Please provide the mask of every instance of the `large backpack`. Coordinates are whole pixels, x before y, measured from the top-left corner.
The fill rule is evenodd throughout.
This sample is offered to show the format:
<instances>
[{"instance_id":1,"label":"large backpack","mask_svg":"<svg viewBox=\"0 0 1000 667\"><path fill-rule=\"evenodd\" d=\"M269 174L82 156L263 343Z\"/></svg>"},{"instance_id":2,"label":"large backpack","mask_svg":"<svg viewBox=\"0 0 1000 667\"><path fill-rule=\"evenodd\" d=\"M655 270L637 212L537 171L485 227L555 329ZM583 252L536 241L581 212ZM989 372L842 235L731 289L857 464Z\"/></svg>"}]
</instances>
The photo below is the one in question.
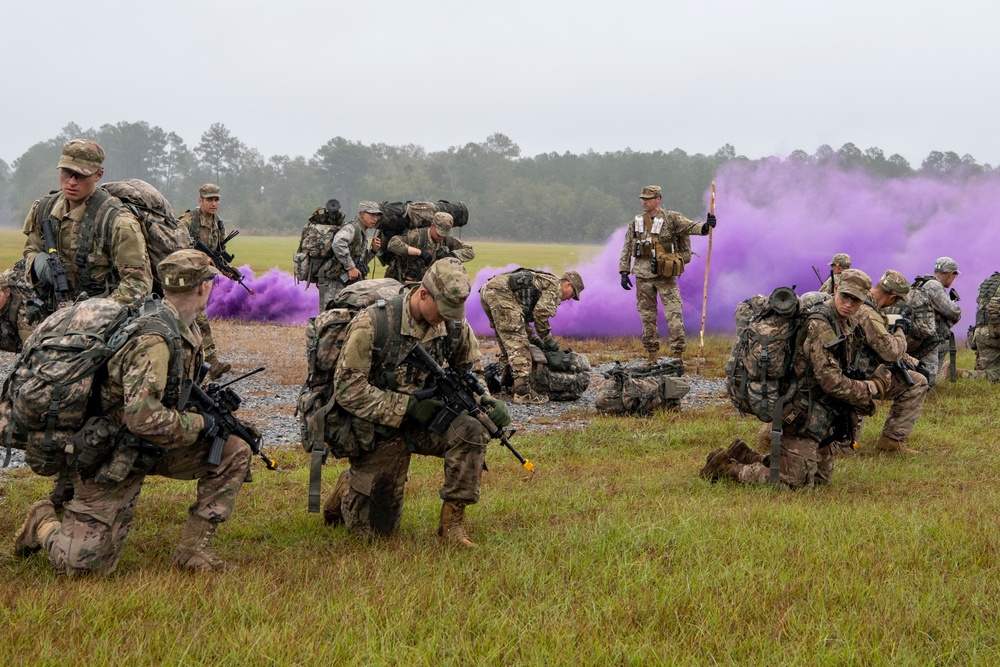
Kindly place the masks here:
<instances>
[{"instance_id":1,"label":"large backpack","mask_svg":"<svg viewBox=\"0 0 1000 667\"><path fill-rule=\"evenodd\" d=\"M167 199L152 185L140 179L127 179L120 181L106 183L101 186L106 192L120 200L140 221L145 240L151 268L155 277L158 264L171 253L191 246L191 236L185 228L179 224Z\"/></svg>"},{"instance_id":2,"label":"large backpack","mask_svg":"<svg viewBox=\"0 0 1000 667\"><path fill-rule=\"evenodd\" d=\"M381 235L382 248L386 248L390 239L408 230L430 226L435 212L445 212L453 215L453 227L462 227L467 224L469 215L467 206L461 202L450 202L443 199L436 202L392 202L384 201L378 204L383 213L378 224ZM386 265L392 257L380 252L380 261Z\"/></svg>"},{"instance_id":3,"label":"large backpack","mask_svg":"<svg viewBox=\"0 0 1000 667\"><path fill-rule=\"evenodd\" d=\"M987 324L985 307L994 298L1000 295L1000 272L995 272L980 285L977 297L977 305L976 326L981 326Z\"/></svg>"},{"instance_id":4,"label":"large backpack","mask_svg":"<svg viewBox=\"0 0 1000 667\"><path fill-rule=\"evenodd\" d=\"M103 298L88 299L59 310L39 325L28 338L0 392L0 433L7 451L5 466L9 461L11 448L25 450L25 460L34 472L44 476L53 475L78 462L98 462L101 453L78 451L72 437L87 426L88 419L100 415L100 398L97 389L106 376L106 363L130 338L139 333L152 333L163 337L170 347L170 367L165 400L176 401L183 371L183 361L179 336L175 322L168 324L158 299L149 296L139 307L123 307L114 300ZM106 438L92 445L108 449L114 442Z\"/></svg>"},{"instance_id":5,"label":"large backpack","mask_svg":"<svg viewBox=\"0 0 1000 667\"><path fill-rule=\"evenodd\" d=\"M605 380L598 387L595 398L595 408L602 414L647 416L660 409L677 410L680 406L680 399L690 391L690 384L680 377L683 373L683 364L677 360L658 363L656 366L637 369L627 368L618 363L610 370L604 373Z\"/></svg>"},{"instance_id":6,"label":"large backpack","mask_svg":"<svg viewBox=\"0 0 1000 667\"><path fill-rule=\"evenodd\" d=\"M295 281L310 284L318 284L320 274L328 268L333 260L332 243L334 237L344 224L345 219L337 200L331 199L322 207L316 209L302 229L298 249L293 255L293 273Z\"/></svg>"}]
</instances>

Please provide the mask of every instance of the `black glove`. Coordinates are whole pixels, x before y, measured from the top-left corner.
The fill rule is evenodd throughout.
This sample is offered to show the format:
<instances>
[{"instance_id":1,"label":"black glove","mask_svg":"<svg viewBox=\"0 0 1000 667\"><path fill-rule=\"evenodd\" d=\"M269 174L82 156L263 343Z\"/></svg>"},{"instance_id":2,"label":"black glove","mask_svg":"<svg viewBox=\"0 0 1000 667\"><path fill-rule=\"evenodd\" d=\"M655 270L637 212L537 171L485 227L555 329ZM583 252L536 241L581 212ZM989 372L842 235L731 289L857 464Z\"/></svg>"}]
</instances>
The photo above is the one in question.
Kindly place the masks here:
<instances>
[{"instance_id":1,"label":"black glove","mask_svg":"<svg viewBox=\"0 0 1000 667\"><path fill-rule=\"evenodd\" d=\"M542 341L541 350L553 352L559 351L559 345L554 337L550 337L547 339Z\"/></svg>"},{"instance_id":2,"label":"black glove","mask_svg":"<svg viewBox=\"0 0 1000 667\"><path fill-rule=\"evenodd\" d=\"M433 257L429 251L425 250L420 250L420 258L425 264L430 265L433 261Z\"/></svg>"},{"instance_id":3,"label":"black glove","mask_svg":"<svg viewBox=\"0 0 1000 667\"><path fill-rule=\"evenodd\" d=\"M204 424L198 435L198 440L207 441L214 439L217 430L215 418L211 415L206 413L202 413Z\"/></svg>"},{"instance_id":4,"label":"black glove","mask_svg":"<svg viewBox=\"0 0 1000 667\"><path fill-rule=\"evenodd\" d=\"M488 411L488 415L490 419L499 429L503 429L510 425L511 421L508 409L504 402L489 396L484 395L480 399L480 403L483 408Z\"/></svg>"},{"instance_id":5,"label":"black glove","mask_svg":"<svg viewBox=\"0 0 1000 667\"><path fill-rule=\"evenodd\" d=\"M952 287L949 291L949 297L953 302L957 302L960 301L960 297L957 291L953 288Z\"/></svg>"},{"instance_id":6,"label":"black glove","mask_svg":"<svg viewBox=\"0 0 1000 667\"><path fill-rule=\"evenodd\" d=\"M405 416L411 417L421 424L425 425L432 421L437 414L445 405L443 401L433 398L418 400L411 397L407 406Z\"/></svg>"},{"instance_id":7,"label":"black glove","mask_svg":"<svg viewBox=\"0 0 1000 667\"><path fill-rule=\"evenodd\" d=\"M449 258L458 258L455 254L451 249L446 246L442 246L437 250L436 255L438 260Z\"/></svg>"},{"instance_id":8,"label":"black glove","mask_svg":"<svg viewBox=\"0 0 1000 667\"><path fill-rule=\"evenodd\" d=\"M896 330L901 330L904 334L908 334L910 328L911 322L908 318L900 317L895 320L895 321L891 326L894 332Z\"/></svg>"},{"instance_id":9,"label":"black glove","mask_svg":"<svg viewBox=\"0 0 1000 667\"><path fill-rule=\"evenodd\" d=\"M715 228L717 224L717 219L715 215L711 213L709 213L705 222L705 226L711 229Z\"/></svg>"},{"instance_id":10,"label":"black glove","mask_svg":"<svg viewBox=\"0 0 1000 667\"><path fill-rule=\"evenodd\" d=\"M931 375L930 371L922 361L919 361L915 369L915 370L922 375L929 381Z\"/></svg>"},{"instance_id":11,"label":"black glove","mask_svg":"<svg viewBox=\"0 0 1000 667\"><path fill-rule=\"evenodd\" d=\"M632 284L627 273L621 273L621 285L624 290L631 290Z\"/></svg>"}]
</instances>

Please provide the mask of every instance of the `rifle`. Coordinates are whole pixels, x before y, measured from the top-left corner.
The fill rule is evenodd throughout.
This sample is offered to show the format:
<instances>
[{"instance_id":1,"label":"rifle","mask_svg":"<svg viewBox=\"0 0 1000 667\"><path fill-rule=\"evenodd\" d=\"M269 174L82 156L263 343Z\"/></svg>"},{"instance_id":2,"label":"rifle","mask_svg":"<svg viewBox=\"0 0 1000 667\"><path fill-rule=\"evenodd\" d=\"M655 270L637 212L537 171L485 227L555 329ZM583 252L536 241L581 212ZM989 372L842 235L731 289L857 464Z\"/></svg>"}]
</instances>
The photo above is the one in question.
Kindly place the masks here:
<instances>
[{"instance_id":1,"label":"rifle","mask_svg":"<svg viewBox=\"0 0 1000 667\"><path fill-rule=\"evenodd\" d=\"M901 360L898 360L889 366L890 371L901 379L909 386L913 386L915 383L910 374L908 366Z\"/></svg>"},{"instance_id":2,"label":"rifle","mask_svg":"<svg viewBox=\"0 0 1000 667\"><path fill-rule=\"evenodd\" d=\"M356 264L355 268L362 274L356 281L352 281L349 276L349 270L342 273L339 280L345 285L351 284L354 282L359 282L366 279L369 269L368 265L364 263Z\"/></svg>"},{"instance_id":3,"label":"rifle","mask_svg":"<svg viewBox=\"0 0 1000 667\"><path fill-rule=\"evenodd\" d=\"M820 283L820 287L822 287L825 283L825 282L818 270L815 266L811 266L811 267Z\"/></svg>"},{"instance_id":4,"label":"rifle","mask_svg":"<svg viewBox=\"0 0 1000 667\"><path fill-rule=\"evenodd\" d=\"M480 406L475 397L484 395L486 391L470 371L460 373L452 368L444 369L418 344L414 344L400 361L399 364L409 364L431 374L434 379L434 385L417 391L413 395L418 401L436 396L445 400L445 405L428 426L429 432L442 436L457 416L465 412L475 418L485 427L493 439L497 439L514 455L524 468L533 475L534 467L509 441L508 437L513 437L515 430L505 431L494 424L484 409Z\"/></svg>"},{"instance_id":5,"label":"rifle","mask_svg":"<svg viewBox=\"0 0 1000 667\"><path fill-rule=\"evenodd\" d=\"M58 255L57 245L53 228L53 218L50 216L42 221L42 230L47 252L47 257L46 261L49 269L50 281L53 288L54 300L52 312L59 303L68 299L70 290L66 276L66 272L61 260Z\"/></svg>"},{"instance_id":6,"label":"rifle","mask_svg":"<svg viewBox=\"0 0 1000 667\"><path fill-rule=\"evenodd\" d=\"M244 278L239 270L231 266L230 262L234 259L233 255L225 250L225 244L239 233L239 230L235 230L224 239L219 252L213 251L199 239L194 241L193 247L209 256L220 272L228 278L240 284L251 296L255 296L255 292L243 282Z\"/></svg>"},{"instance_id":7,"label":"rifle","mask_svg":"<svg viewBox=\"0 0 1000 667\"><path fill-rule=\"evenodd\" d=\"M949 378L949 382L957 382L957 372L956 363L957 347L954 332L949 331L949 338L948 342L949 346L948 350L949 354L949 365L950 363Z\"/></svg>"},{"instance_id":8,"label":"rifle","mask_svg":"<svg viewBox=\"0 0 1000 667\"><path fill-rule=\"evenodd\" d=\"M199 413L208 415L214 418L215 426L211 434L212 442L207 461L211 466L220 465L223 447L229 435L235 435L249 444L253 453L260 456L269 470L280 470L275 462L261 451L262 438L254 433L245 423L233 414L239 409L243 399L233 390L227 387L266 369L261 367L242 375L223 385L212 383L204 389L190 379L185 382L178 403L178 410L183 410L189 403L194 406Z\"/></svg>"}]
</instances>

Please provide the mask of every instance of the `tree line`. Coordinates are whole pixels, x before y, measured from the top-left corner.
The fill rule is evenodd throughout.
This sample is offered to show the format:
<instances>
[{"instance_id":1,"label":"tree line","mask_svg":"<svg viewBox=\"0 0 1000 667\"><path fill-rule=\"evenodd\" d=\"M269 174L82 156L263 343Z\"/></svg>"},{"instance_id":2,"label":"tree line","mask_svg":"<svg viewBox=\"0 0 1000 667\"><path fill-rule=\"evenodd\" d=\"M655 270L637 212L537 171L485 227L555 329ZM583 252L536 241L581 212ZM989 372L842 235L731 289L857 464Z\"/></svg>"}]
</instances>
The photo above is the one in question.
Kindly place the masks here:
<instances>
[{"instance_id":1,"label":"tree line","mask_svg":"<svg viewBox=\"0 0 1000 667\"><path fill-rule=\"evenodd\" d=\"M466 202L470 211L470 225L463 230L463 237L507 241L602 242L636 212L638 191L651 181L663 186L665 205L695 219L704 216L703 194L719 167L731 161L751 161L727 143L713 154L689 154L682 150L643 152L628 150L600 153L545 153L526 158L512 138L498 132L483 140L430 153L418 145L365 144L340 137L331 138L310 157L278 155L267 158L234 136L222 123L211 124L192 148L177 134L143 122L123 122L86 130L73 123L49 140L35 144L10 165L0 159L0 224L20 226L31 202L57 186L54 169L64 141L78 136L97 140L107 152L104 181L137 178L150 182L166 196L178 213L195 205L199 185L216 181L223 189L222 217L245 232L259 234L296 234L312 211L332 197L340 200L349 218L360 199L396 201L445 199ZM784 159L804 164L832 164L847 169L860 169L880 178L893 179L922 174L940 178L961 178L1000 171L969 156L933 150L917 169L899 154L887 156L876 146L863 150L849 142L836 150L825 144L811 154L797 149Z\"/></svg>"}]
</instances>

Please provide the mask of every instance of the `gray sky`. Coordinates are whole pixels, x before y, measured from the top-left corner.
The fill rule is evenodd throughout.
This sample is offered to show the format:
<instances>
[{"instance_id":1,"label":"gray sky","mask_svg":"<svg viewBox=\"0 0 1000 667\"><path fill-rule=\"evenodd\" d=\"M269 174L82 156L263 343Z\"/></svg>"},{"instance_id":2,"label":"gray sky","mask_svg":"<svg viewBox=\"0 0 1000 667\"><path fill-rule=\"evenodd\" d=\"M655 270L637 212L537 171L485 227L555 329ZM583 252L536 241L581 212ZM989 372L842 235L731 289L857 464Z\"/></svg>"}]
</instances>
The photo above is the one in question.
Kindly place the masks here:
<instances>
[{"instance_id":1,"label":"gray sky","mask_svg":"<svg viewBox=\"0 0 1000 667\"><path fill-rule=\"evenodd\" d=\"M674 149L711 153L728 141L742 154L757 157L850 142L904 155L916 168L931 149L973 154L980 162L1000 163L1000 134L995 126L1000 89L991 82L1000 58L995 42L998 7L984 1L786 1L504 0L497 2L443 0L341 1L183 0L79 3L34 0L5 3L0 12L0 44L8 55L0 83L0 157L10 163L32 144L52 137L70 121L88 127L143 120L178 134L192 147L212 122L221 122L240 140L264 154L311 155L332 137L438 150L505 132L528 156L546 152Z\"/></svg>"}]
</instances>

